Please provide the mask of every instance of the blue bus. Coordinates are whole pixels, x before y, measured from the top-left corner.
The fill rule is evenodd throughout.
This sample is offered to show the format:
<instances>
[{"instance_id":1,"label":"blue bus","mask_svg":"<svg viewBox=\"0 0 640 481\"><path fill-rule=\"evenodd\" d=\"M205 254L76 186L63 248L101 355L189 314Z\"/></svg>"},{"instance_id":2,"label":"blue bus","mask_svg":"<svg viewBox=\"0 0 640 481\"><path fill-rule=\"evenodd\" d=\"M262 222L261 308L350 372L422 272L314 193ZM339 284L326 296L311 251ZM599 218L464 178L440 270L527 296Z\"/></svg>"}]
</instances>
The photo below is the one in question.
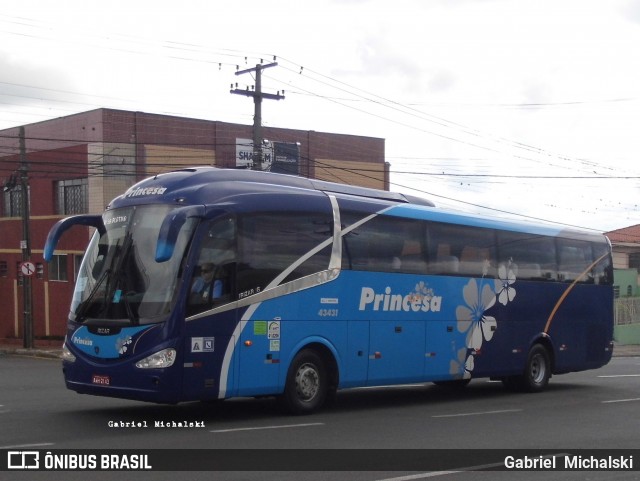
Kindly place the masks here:
<instances>
[{"instance_id":1,"label":"blue bus","mask_svg":"<svg viewBox=\"0 0 640 481\"><path fill-rule=\"evenodd\" d=\"M309 413L321 407L338 389L424 382L460 386L476 378L500 379L507 388L534 392L544 390L551 375L596 368L610 362L613 346L613 305L611 245L604 235L556 227L480 217L438 209L430 201L394 193L263 172L199 167L158 175L139 182L110 203L102 215L79 215L60 220L50 231L43 256L49 260L61 235L76 224L95 228L79 270L68 319L63 358L66 387L79 393L164 403L249 396L277 396L291 413Z\"/></svg>"}]
</instances>

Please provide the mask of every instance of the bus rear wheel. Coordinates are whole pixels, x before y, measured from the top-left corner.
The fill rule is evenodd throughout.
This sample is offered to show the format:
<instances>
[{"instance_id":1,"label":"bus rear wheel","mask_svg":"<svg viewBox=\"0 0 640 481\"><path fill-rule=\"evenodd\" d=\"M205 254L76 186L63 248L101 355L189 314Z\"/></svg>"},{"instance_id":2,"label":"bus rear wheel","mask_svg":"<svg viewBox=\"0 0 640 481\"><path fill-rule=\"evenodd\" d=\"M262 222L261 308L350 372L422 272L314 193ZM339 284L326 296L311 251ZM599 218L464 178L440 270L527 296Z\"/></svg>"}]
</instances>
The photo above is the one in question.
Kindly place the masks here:
<instances>
[{"instance_id":1,"label":"bus rear wheel","mask_svg":"<svg viewBox=\"0 0 640 481\"><path fill-rule=\"evenodd\" d=\"M299 352L295 357L288 371L284 392L281 398L282 403L287 412L294 414L308 414L314 412L322 406L327 396L328 388L328 381L327 370L322 357L312 350L306 349Z\"/></svg>"},{"instance_id":2,"label":"bus rear wheel","mask_svg":"<svg viewBox=\"0 0 640 481\"><path fill-rule=\"evenodd\" d=\"M536 344L530 349L524 371L522 375L509 377L503 379L503 383L508 389L526 392L539 392L545 389L551 376L551 363L549 354L546 348L540 344Z\"/></svg>"}]
</instances>

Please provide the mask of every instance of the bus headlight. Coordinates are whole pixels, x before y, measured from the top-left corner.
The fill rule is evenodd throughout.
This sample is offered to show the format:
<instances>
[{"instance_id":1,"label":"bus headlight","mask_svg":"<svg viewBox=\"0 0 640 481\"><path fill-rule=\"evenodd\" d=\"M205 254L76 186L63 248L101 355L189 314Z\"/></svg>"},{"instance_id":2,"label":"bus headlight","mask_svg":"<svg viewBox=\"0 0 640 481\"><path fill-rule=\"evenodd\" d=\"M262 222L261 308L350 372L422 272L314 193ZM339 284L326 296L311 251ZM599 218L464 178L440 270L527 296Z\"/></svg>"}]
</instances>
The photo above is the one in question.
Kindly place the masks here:
<instances>
[{"instance_id":1,"label":"bus headlight","mask_svg":"<svg viewBox=\"0 0 640 481\"><path fill-rule=\"evenodd\" d=\"M137 368L145 369L154 368L167 368L173 365L176 358L176 350L172 348L168 348L153 354L137 362L136 365Z\"/></svg>"},{"instance_id":2,"label":"bus headlight","mask_svg":"<svg viewBox=\"0 0 640 481\"><path fill-rule=\"evenodd\" d=\"M76 358L71 352L68 348L65 341L65 343L63 343L61 356L60 356L63 361L72 362L70 363L75 362Z\"/></svg>"}]
</instances>

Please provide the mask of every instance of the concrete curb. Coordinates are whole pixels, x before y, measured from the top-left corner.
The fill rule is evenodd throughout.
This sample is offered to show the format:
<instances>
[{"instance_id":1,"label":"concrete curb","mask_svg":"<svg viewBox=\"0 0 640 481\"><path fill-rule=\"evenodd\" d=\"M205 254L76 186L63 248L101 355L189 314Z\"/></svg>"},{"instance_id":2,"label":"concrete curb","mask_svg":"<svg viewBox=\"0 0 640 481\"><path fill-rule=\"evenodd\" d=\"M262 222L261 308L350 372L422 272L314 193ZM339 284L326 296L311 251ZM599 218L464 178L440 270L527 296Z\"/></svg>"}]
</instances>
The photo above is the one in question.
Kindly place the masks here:
<instances>
[{"instance_id":1,"label":"concrete curb","mask_svg":"<svg viewBox=\"0 0 640 481\"><path fill-rule=\"evenodd\" d=\"M28 357L32 357L54 359L61 359L61 349L49 349L31 348L33 349L20 348L12 346L2 346L0 349L0 357L8 355L16 355Z\"/></svg>"}]
</instances>

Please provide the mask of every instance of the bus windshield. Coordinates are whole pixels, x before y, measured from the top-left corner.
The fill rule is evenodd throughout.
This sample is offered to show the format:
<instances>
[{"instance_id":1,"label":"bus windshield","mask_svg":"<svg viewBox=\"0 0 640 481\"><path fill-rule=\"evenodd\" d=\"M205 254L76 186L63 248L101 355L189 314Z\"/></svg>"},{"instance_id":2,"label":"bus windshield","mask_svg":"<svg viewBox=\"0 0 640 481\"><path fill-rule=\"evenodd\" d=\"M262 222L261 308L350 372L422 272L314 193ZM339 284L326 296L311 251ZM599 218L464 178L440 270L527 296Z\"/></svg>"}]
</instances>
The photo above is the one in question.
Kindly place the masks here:
<instances>
[{"instance_id":1,"label":"bus windshield","mask_svg":"<svg viewBox=\"0 0 640 481\"><path fill-rule=\"evenodd\" d=\"M163 205L148 205L110 210L103 215L105 230L104 234L95 231L81 264L71 306L70 318L78 322L135 325L162 322L170 312L175 298L174 294L182 273L180 268L184 254L195 225L195 219L188 219L181 228L172 257L167 262L157 263L154 258L159 227L172 207Z\"/></svg>"}]
</instances>

